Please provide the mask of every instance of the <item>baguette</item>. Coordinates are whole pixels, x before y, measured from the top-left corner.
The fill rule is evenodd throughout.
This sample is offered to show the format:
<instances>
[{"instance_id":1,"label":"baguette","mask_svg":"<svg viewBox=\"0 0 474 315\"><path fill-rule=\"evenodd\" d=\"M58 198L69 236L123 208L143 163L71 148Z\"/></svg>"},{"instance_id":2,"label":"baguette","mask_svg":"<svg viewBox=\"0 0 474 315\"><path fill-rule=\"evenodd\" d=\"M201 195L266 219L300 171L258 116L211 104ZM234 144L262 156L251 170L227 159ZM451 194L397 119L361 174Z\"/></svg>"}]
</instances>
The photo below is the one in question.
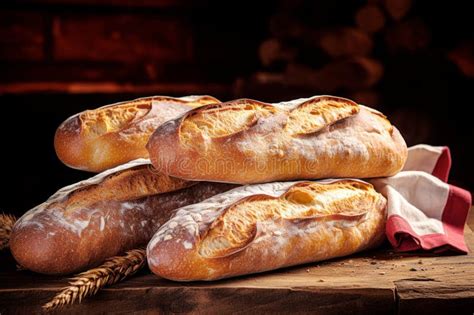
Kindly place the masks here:
<instances>
[{"instance_id":1,"label":"baguette","mask_svg":"<svg viewBox=\"0 0 474 315\"><path fill-rule=\"evenodd\" d=\"M168 175L191 180L217 181L244 184L290 180L351 177L356 178L384 177L393 175L401 170L407 157L407 147L401 135L380 112L355 103L347 99L329 96L321 96L284 103L269 104L247 99L242 99L224 103L207 105L190 111L180 117L162 124L152 135L147 146L151 160L156 169Z\"/></svg>"},{"instance_id":2,"label":"baguette","mask_svg":"<svg viewBox=\"0 0 474 315\"><path fill-rule=\"evenodd\" d=\"M100 172L138 158L148 158L148 153L145 146L151 133L162 123L178 116L193 108L207 104L218 102L215 98L208 96L190 96L178 98L159 96L153 96L109 105L93 110L88 110L77 114L69 118L60 125L56 132L54 142L56 153L60 160L69 167L94 172Z\"/></svg>"},{"instance_id":3,"label":"baguette","mask_svg":"<svg viewBox=\"0 0 474 315\"><path fill-rule=\"evenodd\" d=\"M26 269L45 274L68 274L78 272L98 265L108 258L147 243L159 226L169 219L176 208L200 201L231 188L230 185L211 183L193 183L159 174L152 169L148 160L140 159L104 172L92 178L61 189L46 201L24 214L14 226L10 241L11 251L17 262Z\"/></svg>"},{"instance_id":4,"label":"baguette","mask_svg":"<svg viewBox=\"0 0 474 315\"><path fill-rule=\"evenodd\" d=\"M179 281L212 280L260 272L347 255L376 246L384 239L384 231L386 216L386 199L374 190L372 185L358 180L334 180L317 182L279 182L239 187L206 200L198 204L190 205L179 209L173 217L163 225L153 237L147 247L147 257L149 266L152 272L161 277Z\"/></svg>"}]
</instances>

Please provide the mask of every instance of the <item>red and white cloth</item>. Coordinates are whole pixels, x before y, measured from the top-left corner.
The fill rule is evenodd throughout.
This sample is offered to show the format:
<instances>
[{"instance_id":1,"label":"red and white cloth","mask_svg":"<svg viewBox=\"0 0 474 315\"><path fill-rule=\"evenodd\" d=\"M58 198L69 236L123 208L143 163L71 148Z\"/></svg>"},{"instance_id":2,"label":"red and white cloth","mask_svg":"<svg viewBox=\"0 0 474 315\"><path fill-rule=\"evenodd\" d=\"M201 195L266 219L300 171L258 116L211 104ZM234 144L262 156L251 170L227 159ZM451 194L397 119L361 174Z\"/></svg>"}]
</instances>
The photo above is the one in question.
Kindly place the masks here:
<instances>
[{"instance_id":1,"label":"red and white cloth","mask_svg":"<svg viewBox=\"0 0 474 315\"><path fill-rule=\"evenodd\" d=\"M383 194L388 200L388 217L386 225L386 235L394 248L401 251L426 250L441 252L448 250L466 254L468 250L464 240L464 227L471 204L471 194L467 191L446 183L449 175L451 160L449 148L445 147L436 147L425 145L417 145L409 148L407 161L403 170L393 177L381 178L370 180L377 190Z\"/></svg>"}]
</instances>

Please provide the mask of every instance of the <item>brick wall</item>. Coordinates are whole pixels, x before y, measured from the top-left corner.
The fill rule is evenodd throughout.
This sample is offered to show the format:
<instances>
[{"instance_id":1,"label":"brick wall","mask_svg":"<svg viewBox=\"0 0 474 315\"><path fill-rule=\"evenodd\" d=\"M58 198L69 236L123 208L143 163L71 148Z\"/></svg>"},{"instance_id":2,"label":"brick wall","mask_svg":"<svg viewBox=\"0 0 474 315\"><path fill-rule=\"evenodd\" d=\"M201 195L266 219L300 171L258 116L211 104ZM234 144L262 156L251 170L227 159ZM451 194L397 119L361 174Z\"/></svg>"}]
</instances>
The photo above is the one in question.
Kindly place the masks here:
<instances>
[{"instance_id":1,"label":"brick wall","mask_svg":"<svg viewBox=\"0 0 474 315\"><path fill-rule=\"evenodd\" d=\"M265 15L270 13L266 7L255 5L250 16L246 7L215 1L202 1L196 2L177 0L144 0L138 1L120 0L93 1L89 0L22 0L1 2L0 7L0 64L3 74L0 78L0 84L13 89L12 85L26 87L41 83L58 82L65 84L76 82L111 82L137 85L167 83L194 83L196 88L211 83L230 86L236 77L249 74L258 64L257 48L266 31Z\"/></svg>"}]
</instances>

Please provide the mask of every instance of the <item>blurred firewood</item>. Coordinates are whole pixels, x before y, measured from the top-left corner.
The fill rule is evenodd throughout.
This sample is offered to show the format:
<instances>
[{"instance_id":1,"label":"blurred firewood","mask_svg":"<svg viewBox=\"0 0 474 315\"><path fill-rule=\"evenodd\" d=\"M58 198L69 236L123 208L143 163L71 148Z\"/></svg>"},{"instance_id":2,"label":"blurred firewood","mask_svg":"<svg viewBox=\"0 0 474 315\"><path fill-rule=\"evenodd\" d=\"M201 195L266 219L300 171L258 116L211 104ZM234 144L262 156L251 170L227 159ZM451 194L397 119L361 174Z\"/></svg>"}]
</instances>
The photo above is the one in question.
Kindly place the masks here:
<instances>
[{"instance_id":1,"label":"blurred firewood","mask_svg":"<svg viewBox=\"0 0 474 315\"><path fill-rule=\"evenodd\" d=\"M279 40L274 38L270 38L261 43L259 50L259 54L261 62L264 66L268 66L278 61L293 61L296 55L296 50L285 45Z\"/></svg>"},{"instance_id":2,"label":"blurred firewood","mask_svg":"<svg viewBox=\"0 0 474 315\"><path fill-rule=\"evenodd\" d=\"M280 0L278 1L278 5L277 7L280 12L289 12L297 10L303 5L304 5L305 0Z\"/></svg>"},{"instance_id":3,"label":"blurred firewood","mask_svg":"<svg viewBox=\"0 0 474 315\"><path fill-rule=\"evenodd\" d=\"M474 42L467 42L467 41L460 44L453 50L448 54L449 59L454 63L455 63L459 70L465 75L469 77L474 77Z\"/></svg>"},{"instance_id":4,"label":"blurred firewood","mask_svg":"<svg viewBox=\"0 0 474 315\"><path fill-rule=\"evenodd\" d=\"M372 39L367 33L360 29L353 27L339 27L320 31L301 24L291 17L283 15L278 15L271 18L270 23L270 30L273 36L279 40L294 39L313 47L317 47L332 58L338 58L344 56L364 56L369 54L372 50L374 44ZM276 44L272 42L273 49L276 49Z\"/></svg>"},{"instance_id":5,"label":"blurred firewood","mask_svg":"<svg viewBox=\"0 0 474 315\"><path fill-rule=\"evenodd\" d=\"M421 143L425 143L430 142L430 137L433 130L433 123L429 115L422 111L406 108L399 108L393 112L387 114L390 119L391 123L399 129L404 138L408 145L413 145Z\"/></svg>"},{"instance_id":6,"label":"blurred firewood","mask_svg":"<svg viewBox=\"0 0 474 315\"><path fill-rule=\"evenodd\" d=\"M287 100L299 98L303 95L314 95L319 93L319 91L303 86L297 86L288 84L284 73L258 72L249 77L237 79L234 83L233 96L235 98L240 98L244 97L249 98L253 98L268 102L279 102L283 100Z\"/></svg>"},{"instance_id":7,"label":"blurred firewood","mask_svg":"<svg viewBox=\"0 0 474 315\"><path fill-rule=\"evenodd\" d=\"M328 64L318 71L315 78L321 90L331 92L341 89L362 89L371 87L379 81L383 73L383 66L377 61L373 59L362 57L357 57L338 61Z\"/></svg>"},{"instance_id":8,"label":"blurred firewood","mask_svg":"<svg viewBox=\"0 0 474 315\"><path fill-rule=\"evenodd\" d=\"M384 0L384 5L387 12L394 20L398 21L405 17L409 11L412 5L412 0Z\"/></svg>"},{"instance_id":9,"label":"blurred firewood","mask_svg":"<svg viewBox=\"0 0 474 315\"><path fill-rule=\"evenodd\" d=\"M373 90L361 90L349 94L348 97L349 98L358 103L361 104L371 107L375 108L379 106L380 102L380 97L379 93Z\"/></svg>"},{"instance_id":10,"label":"blurred firewood","mask_svg":"<svg viewBox=\"0 0 474 315\"><path fill-rule=\"evenodd\" d=\"M369 33L374 33L380 31L384 27L385 23L385 17L383 12L378 6L374 5L365 5L359 9L356 13L355 18L356 23L359 28Z\"/></svg>"},{"instance_id":11,"label":"blurred firewood","mask_svg":"<svg viewBox=\"0 0 474 315\"><path fill-rule=\"evenodd\" d=\"M420 19L416 18L408 20L395 25L386 31L385 40L389 51L393 53L398 52L413 52L427 47L431 40L431 34L426 24Z\"/></svg>"},{"instance_id":12,"label":"blurred firewood","mask_svg":"<svg viewBox=\"0 0 474 315\"><path fill-rule=\"evenodd\" d=\"M362 57L356 57L348 59L337 61L324 66L317 74L316 78L322 90L326 90L330 92L340 89L358 89L371 87L381 79L383 72L383 66L377 61L373 59Z\"/></svg>"},{"instance_id":13,"label":"blurred firewood","mask_svg":"<svg viewBox=\"0 0 474 315\"><path fill-rule=\"evenodd\" d=\"M285 73L287 84L308 87L327 93L331 93L341 89L347 89L349 90L369 88L379 81L383 73L383 66L377 61L369 58L361 57L355 57L350 59L338 60L326 65L322 69L316 70L304 65L292 64L288 65Z\"/></svg>"},{"instance_id":14,"label":"blurred firewood","mask_svg":"<svg viewBox=\"0 0 474 315\"><path fill-rule=\"evenodd\" d=\"M238 97L253 97L254 94L259 97L273 100L284 99L294 95L296 96L300 95L324 93L331 93L342 90L355 91L349 93L348 97L362 104L373 107L377 107L379 103L379 96L377 92L369 88L380 79L382 72L382 67L377 61L366 58L353 58L351 59L338 61L332 63L320 70L314 69L305 65L292 63L288 64L285 72L257 72L248 78L236 80L233 87L234 95Z\"/></svg>"},{"instance_id":15,"label":"blurred firewood","mask_svg":"<svg viewBox=\"0 0 474 315\"><path fill-rule=\"evenodd\" d=\"M303 27L298 20L291 16L282 14L278 14L271 17L269 23L270 32L274 37L283 39L294 38L300 38L303 32Z\"/></svg>"},{"instance_id":16,"label":"blurred firewood","mask_svg":"<svg viewBox=\"0 0 474 315\"><path fill-rule=\"evenodd\" d=\"M319 45L322 50L330 56L334 58L338 58L344 56L364 56L369 54L373 47L373 42L370 36L366 33L356 28L345 27L324 31L322 32L319 39Z\"/></svg>"},{"instance_id":17,"label":"blurred firewood","mask_svg":"<svg viewBox=\"0 0 474 315\"><path fill-rule=\"evenodd\" d=\"M262 72L258 72L254 74L253 78L258 82L262 84L280 83L284 83L285 81L285 75L282 73Z\"/></svg>"},{"instance_id":18,"label":"blurred firewood","mask_svg":"<svg viewBox=\"0 0 474 315\"><path fill-rule=\"evenodd\" d=\"M303 86L315 89L319 89L319 83L316 78L318 73L316 69L310 68L309 66L300 64L291 63L287 65L285 73L285 79L288 84L294 86Z\"/></svg>"}]
</instances>

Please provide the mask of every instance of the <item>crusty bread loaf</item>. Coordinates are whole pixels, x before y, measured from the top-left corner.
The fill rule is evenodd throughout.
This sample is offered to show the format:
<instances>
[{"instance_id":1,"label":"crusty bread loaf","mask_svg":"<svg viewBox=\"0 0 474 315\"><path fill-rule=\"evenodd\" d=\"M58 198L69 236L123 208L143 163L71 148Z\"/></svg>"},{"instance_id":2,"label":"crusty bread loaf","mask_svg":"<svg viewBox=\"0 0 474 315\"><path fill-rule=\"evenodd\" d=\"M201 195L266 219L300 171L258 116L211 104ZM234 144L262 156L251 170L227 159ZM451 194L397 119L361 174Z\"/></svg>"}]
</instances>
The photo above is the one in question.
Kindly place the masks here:
<instances>
[{"instance_id":1,"label":"crusty bread loaf","mask_svg":"<svg viewBox=\"0 0 474 315\"><path fill-rule=\"evenodd\" d=\"M357 180L335 180L316 182L279 182L239 187L227 192L217 195L200 203L178 209L175 215L161 227L148 244L147 257L150 269L159 276L177 281L211 280L265 271L293 265L317 261L347 255L376 246L383 240L386 215L386 199L374 190L370 184Z\"/></svg>"},{"instance_id":2,"label":"crusty bread loaf","mask_svg":"<svg viewBox=\"0 0 474 315\"><path fill-rule=\"evenodd\" d=\"M54 143L57 155L62 162L70 167L93 172L99 172L138 158L148 158L148 153L145 148L149 137L154 130L165 121L177 117L193 108L207 104L219 102L215 98L208 96L191 96L176 98L161 96L153 96L110 105L93 110L88 110L77 114L69 118L60 125L56 132Z\"/></svg>"},{"instance_id":3,"label":"crusty bread loaf","mask_svg":"<svg viewBox=\"0 0 474 315\"><path fill-rule=\"evenodd\" d=\"M328 96L320 96L285 103L269 104L247 99L242 99L224 103L207 105L190 111L181 117L164 123L152 135L147 146L151 160L156 168L166 174L190 180L205 180L238 183L242 184L289 180L343 177L363 178L389 176L401 171L407 156L407 147L398 130L379 112L343 98Z\"/></svg>"},{"instance_id":4,"label":"crusty bread loaf","mask_svg":"<svg viewBox=\"0 0 474 315\"><path fill-rule=\"evenodd\" d=\"M236 186L213 183L192 183L163 175L154 171L148 160L140 159L102 173L88 180L61 189L42 204L29 211L18 220L13 229L10 241L12 254L20 265L32 271L48 274L66 274L80 271L100 264L107 258L147 243L159 226L171 217L174 209L197 202Z\"/></svg>"}]
</instances>

